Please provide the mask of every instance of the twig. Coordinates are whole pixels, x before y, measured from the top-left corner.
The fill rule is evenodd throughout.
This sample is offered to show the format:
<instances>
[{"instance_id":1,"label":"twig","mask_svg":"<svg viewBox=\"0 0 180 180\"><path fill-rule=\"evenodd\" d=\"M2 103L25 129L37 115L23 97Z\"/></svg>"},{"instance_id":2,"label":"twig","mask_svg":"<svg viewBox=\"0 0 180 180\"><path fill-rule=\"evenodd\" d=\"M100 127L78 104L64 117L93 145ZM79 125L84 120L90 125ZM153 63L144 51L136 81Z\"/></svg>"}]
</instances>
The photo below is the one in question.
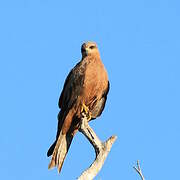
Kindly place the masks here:
<instances>
[{"instance_id":1,"label":"twig","mask_svg":"<svg viewBox=\"0 0 180 180\"><path fill-rule=\"evenodd\" d=\"M138 167L134 166L133 167L140 176L141 178L141 180L145 180L144 176L143 175L140 167L139 160L137 160L137 166Z\"/></svg>"},{"instance_id":2,"label":"twig","mask_svg":"<svg viewBox=\"0 0 180 180\"><path fill-rule=\"evenodd\" d=\"M115 141L117 137L118 136L111 136L107 141L103 143L97 136L91 127L89 126L86 115L84 114L82 114L81 123L79 130L79 131L83 133L95 149L96 157L94 161L90 166L89 168L84 171L78 179L79 180L92 180L97 174L101 169L107 156L111 149L112 145Z\"/></svg>"}]
</instances>

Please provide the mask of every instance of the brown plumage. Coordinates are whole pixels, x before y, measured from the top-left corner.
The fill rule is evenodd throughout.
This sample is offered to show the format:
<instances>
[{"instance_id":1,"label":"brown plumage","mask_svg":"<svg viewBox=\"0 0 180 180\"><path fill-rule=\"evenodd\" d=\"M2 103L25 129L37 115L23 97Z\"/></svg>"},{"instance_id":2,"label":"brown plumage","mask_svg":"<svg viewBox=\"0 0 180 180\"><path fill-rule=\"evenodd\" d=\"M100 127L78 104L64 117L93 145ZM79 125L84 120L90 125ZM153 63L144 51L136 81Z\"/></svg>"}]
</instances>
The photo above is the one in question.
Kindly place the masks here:
<instances>
[{"instance_id":1,"label":"brown plumage","mask_svg":"<svg viewBox=\"0 0 180 180\"><path fill-rule=\"evenodd\" d=\"M89 120L94 119L99 116L100 116L104 108L107 96L109 89L109 85L108 76L104 66L100 58L100 55L97 46L94 42L88 42L83 44L81 48L82 58L80 62L72 69L67 77L64 85L63 90L60 96L58 105L61 110L58 115L58 127L57 131L56 140L53 144L49 149L47 154L48 156L52 155L52 158L48 168L53 168L51 167L57 166L59 173L61 169L65 158L69 148L74 135L77 132L82 110L85 110L89 116Z\"/></svg>"}]
</instances>

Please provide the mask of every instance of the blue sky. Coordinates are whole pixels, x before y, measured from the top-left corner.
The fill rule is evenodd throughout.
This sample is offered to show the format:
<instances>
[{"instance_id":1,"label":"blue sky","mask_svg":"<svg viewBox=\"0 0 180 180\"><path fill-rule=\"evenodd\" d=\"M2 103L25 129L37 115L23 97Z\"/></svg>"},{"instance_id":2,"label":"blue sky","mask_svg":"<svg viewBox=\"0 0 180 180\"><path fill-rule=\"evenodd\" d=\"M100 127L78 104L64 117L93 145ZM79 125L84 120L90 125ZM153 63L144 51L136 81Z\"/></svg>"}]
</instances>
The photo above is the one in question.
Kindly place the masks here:
<instances>
[{"instance_id":1,"label":"blue sky","mask_svg":"<svg viewBox=\"0 0 180 180\"><path fill-rule=\"evenodd\" d=\"M103 141L113 134L118 136L104 165L96 179L108 180L113 179L140 179L132 167L139 158L146 179L152 180L159 179L167 180L180 178L179 172L180 152L180 60L180 2L176 0L133 0L121 1L117 0L107 1L78 1L22 0L8 0L4 1L0 0L0 6L0 118L0 175L1 179L12 180L23 180L42 179L46 180L67 179L75 179L94 159L93 149L84 136L78 133L74 139L60 175L58 175L56 169L49 171L47 167L50 159L46 157L46 153L56 134L58 106L58 99L65 79L70 69L81 59L80 46L84 41L92 40L98 43L102 59L108 71L111 87L106 107L101 117L90 124Z\"/></svg>"}]
</instances>

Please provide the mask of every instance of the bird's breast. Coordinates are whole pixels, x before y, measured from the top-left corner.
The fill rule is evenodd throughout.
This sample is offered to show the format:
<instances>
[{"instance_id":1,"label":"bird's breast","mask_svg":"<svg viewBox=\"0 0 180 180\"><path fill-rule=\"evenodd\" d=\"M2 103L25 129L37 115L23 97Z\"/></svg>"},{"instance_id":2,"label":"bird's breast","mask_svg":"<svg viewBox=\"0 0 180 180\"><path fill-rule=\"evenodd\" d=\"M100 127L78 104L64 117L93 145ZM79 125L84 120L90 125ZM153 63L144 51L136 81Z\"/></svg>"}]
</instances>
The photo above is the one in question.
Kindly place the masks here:
<instances>
[{"instance_id":1,"label":"bird's breast","mask_svg":"<svg viewBox=\"0 0 180 180\"><path fill-rule=\"evenodd\" d=\"M107 73L104 67L104 66L101 61L93 61L86 65L86 67L84 73L84 79L82 91L82 96L87 105L90 101L96 97L97 98L102 95L102 92L106 89L107 85L108 79Z\"/></svg>"}]
</instances>

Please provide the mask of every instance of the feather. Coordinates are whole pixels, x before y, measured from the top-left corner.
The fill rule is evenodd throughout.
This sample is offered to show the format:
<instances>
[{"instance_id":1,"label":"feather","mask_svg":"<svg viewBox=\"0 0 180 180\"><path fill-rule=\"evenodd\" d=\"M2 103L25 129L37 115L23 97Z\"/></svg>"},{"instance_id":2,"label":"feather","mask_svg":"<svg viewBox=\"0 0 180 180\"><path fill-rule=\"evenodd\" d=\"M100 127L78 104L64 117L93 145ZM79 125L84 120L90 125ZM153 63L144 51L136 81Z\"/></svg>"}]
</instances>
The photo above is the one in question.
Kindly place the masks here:
<instances>
[{"instance_id":1,"label":"feather","mask_svg":"<svg viewBox=\"0 0 180 180\"><path fill-rule=\"evenodd\" d=\"M68 151L73 138L73 136L69 134L62 134L62 133L61 131L59 137L57 141L53 152L51 161L48 167L48 169L50 169L56 166L57 166L58 170L59 174L60 173L64 160Z\"/></svg>"}]
</instances>

